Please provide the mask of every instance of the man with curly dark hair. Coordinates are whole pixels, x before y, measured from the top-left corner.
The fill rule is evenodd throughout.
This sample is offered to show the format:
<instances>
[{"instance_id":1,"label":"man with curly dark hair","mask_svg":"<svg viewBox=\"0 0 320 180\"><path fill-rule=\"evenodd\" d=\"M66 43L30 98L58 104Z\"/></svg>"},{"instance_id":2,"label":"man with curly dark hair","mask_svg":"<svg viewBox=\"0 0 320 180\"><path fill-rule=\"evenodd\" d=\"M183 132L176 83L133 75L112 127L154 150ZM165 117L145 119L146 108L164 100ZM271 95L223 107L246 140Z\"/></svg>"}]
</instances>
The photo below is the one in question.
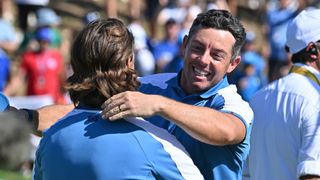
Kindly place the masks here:
<instances>
[{"instance_id":1,"label":"man with curly dark hair","mask_svg":"<svg viewBox=\"0 0 320 180\"><path fill-rule=\"evenodd\" d=\"M173 136L163 129L159 128L141 118L129 117L123 121L111 122L101 118L101 104L112 96L125 91L135 91L139 85L136 72L134 69L133 48L134 39L132 34L120 20L110 18L106 20L97 20L87 25L77 37L73 45L71 55L71 62L73 73L69 78L66 87L74 104L75 108L45 132L39 146L36 156L34 175L35 180L45 179L49 180L92 179L197 179L203 179L202 175L193 163L183 147ZM116 111L121 111L120 106Z\"/></svg>"}]
</instances>

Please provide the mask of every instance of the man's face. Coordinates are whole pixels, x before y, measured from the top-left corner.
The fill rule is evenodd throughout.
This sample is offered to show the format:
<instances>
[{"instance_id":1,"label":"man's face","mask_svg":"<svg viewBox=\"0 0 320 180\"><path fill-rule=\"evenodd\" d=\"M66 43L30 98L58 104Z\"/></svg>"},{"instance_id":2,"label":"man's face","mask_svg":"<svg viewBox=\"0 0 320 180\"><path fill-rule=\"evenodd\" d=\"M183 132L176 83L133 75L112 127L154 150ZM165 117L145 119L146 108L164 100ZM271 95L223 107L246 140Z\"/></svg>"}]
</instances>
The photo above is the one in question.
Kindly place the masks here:
<instances>
[{"instance_id":1,"label":"man's face","mask_svg":"<svg viewBox=\"0 0 320 180\"><path fill-rule=\"evenodd\" d=\"M235 40L231 33L227 31L214 29L210 28L204 29L199 29L193 36L184 39L184 57L185 61L181 79L181 85L184 91L188 94L195 93L199 93L209 89L215 85L224 77L226 73L230 73L240 62L240 58L239 56L231 62L232 50Z\"/></svg>"}]
</instances>

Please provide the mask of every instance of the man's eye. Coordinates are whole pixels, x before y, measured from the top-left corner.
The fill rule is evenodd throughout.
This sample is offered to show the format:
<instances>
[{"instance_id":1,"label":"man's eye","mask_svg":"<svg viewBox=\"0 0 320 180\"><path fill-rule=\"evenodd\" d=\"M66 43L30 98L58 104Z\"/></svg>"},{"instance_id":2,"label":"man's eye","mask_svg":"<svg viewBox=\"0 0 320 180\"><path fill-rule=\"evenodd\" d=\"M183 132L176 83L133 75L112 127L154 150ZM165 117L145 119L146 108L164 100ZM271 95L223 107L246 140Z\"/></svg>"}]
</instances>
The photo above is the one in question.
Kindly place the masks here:
<instances>
[{"instance_id":1,"label":"man's eye","mask_svg":"<svg viewBox=\"0 0 320 180\"><path fill-rule=\"evenodd\" d=\"M220 61L224 59L223 58L221 55L217 54L211 54L211 57L216 60Z\"/></svg>"},{"instance_id":2,"label":"man's eye","mask_svg":"<svg viewBox=\"0 0 320 180\"><path fill-rule=\"evenodd\" d=\"M196 51L201 51L203 49L199 46L195 46L192 48Z\"/></svg>"}]
</instances>

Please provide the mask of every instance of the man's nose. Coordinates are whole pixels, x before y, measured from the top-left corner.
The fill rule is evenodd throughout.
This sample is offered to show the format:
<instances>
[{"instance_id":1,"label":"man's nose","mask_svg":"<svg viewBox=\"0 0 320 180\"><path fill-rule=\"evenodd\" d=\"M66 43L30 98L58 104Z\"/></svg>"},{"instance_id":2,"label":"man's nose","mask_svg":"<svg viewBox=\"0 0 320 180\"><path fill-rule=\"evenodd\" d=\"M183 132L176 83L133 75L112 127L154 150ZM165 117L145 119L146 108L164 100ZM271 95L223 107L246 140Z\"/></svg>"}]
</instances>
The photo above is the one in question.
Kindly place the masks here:
<instances>
[{"instance_id":1,"label":"man's nose","mask_svg":"<svg viewBox=\"0 0 320 180\"><path fill-rule=\"evenodd\" d=\"M208 65L210 61L211 56L210 58L210 53L208 52L204 52L203 54L198 57L198 61L202 63L200 64L207 65Z\"/></svg>"}]
</instances>

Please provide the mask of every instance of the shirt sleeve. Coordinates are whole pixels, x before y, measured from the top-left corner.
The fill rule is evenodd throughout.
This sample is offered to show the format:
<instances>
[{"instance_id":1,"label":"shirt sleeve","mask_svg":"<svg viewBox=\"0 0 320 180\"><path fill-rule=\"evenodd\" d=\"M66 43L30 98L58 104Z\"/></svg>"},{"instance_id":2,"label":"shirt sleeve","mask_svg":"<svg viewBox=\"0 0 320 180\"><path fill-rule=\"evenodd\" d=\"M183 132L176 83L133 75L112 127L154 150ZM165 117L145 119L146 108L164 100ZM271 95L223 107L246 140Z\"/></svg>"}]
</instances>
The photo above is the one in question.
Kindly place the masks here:
<instances>
[{"instance_id":1,"label":"shirt sleeve","mask_svg":"<svg viewBox=\"0 0 320 180\"><path fill-rule=\"evenodd\" d=\"M299 151L297 171L297 178L298 178L304 175L315 175L320 176L320 146L319 148L320 140L320 115L319 106L313 106L310 104L306 104L303 113L304 113L304 117L302 117L302 122L301 127L302 125L301 134L301 145Z\"/></svg>"},{"instance_id":2,"label":"shirt sleeve","mask_svg":"<svg viewBox=\"0 0 320 180\"><path fill-rule=\"evenodd\" d=\"M224 104L222 109L220 110L223 112L229 113L234 115L238 117L239 119L243 121L247 128L251 125L253 118L253 112L251 108L247 102L243 100L239 94L238 95L237 90L235 86L233 85L228 86L228 87L223 89L218 92L219 95L222 96Z\"/></svg>"},{"instance_id":3,"label":"shirt sleeve","mask_svg":"<svg viewBox=\"0 0 320 180\"><path fill-rule=\"evenodd\" d=\"M42 180L42 176L41 169L39 151L38 153L39 150L38 148L38 151L35 153L37 154L36 157L34 164L33 171L33 178L31 179L36 180Z\"/></svg>"}]
</instances>

